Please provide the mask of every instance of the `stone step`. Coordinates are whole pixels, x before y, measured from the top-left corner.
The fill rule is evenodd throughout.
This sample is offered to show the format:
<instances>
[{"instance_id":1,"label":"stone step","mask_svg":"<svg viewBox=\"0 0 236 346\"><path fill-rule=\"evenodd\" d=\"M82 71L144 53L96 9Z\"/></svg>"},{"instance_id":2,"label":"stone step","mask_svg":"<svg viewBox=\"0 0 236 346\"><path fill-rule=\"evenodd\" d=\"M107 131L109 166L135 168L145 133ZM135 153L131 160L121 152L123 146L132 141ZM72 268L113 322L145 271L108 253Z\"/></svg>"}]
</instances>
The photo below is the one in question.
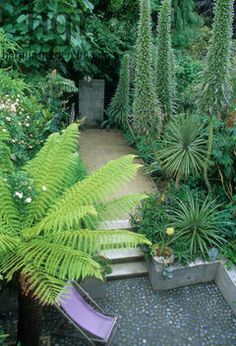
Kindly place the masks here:
<instances>
[{"instance_id":1,"label":"stone step","mask_svg":"<svg viewBox=\"0 0 236 346\"><path fill-rule=\"evenodd\" d=\"M144 254L142 250L139 248L133 248L129 249L123 249L105 250L100 252L100 255L104 256L111 260L113 264L118 263L124 263L138 261L143 259L144 258Z\"/></svg>"},{"instance_id":2,"label":"stone step","mask_svg":"<svg viewBox=\"0 0 236 346\"><path fill-rule=\"evenodd\" d=\"M108 275L107 274L107 279L110 280L120 279L132 277L146 276L148 274L148 270L144 261L135 261L137 262L121 263L117 263L112 265L112 273Z\"/></svg>"},{"instance_id":3,"label":"stone step","mask_svg":"<svg viewBox=\"0 0 236 346\"><path fill-rule=\"evenodd\" d=\"M114 230L131 229L130 221L127 219L128 220L124 220L108 221L100 223L99 227L100 229L109 230Z\"/></svg>"}]
</instances>

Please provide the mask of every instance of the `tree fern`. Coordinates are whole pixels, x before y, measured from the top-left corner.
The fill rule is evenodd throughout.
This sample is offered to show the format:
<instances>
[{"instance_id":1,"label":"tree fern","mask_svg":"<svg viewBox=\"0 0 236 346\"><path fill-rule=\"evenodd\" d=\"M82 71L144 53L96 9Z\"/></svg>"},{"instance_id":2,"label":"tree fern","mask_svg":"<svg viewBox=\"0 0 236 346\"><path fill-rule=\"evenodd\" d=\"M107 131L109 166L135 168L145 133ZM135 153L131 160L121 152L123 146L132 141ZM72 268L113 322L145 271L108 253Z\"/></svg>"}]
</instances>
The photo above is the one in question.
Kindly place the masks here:
<instances>
[{"instance_id":1,"label":"tree fern","mask_svg":"<svg viewBox=\"0 0 236 346\"><path fill-rule=\"evenodd\" d=\"M96 253L102 249L121 247L132 247L141 244L149 243L143 236L127 231L111 231L83 229L89 216L96 224L112 215L118 216L117 211L130 210L146 196L142 195L127 196L113 201L107 197L124 183L128 183L135 175L140 165L133 163L135 156L129 155L110 162L93 174L80 181L72 183L76 175L76 165L79 158L77 154L78 132L78 125L71 125L61 134L51 135L44 146L35 158L24 167L31 180L36 193L31 203L18 210L13 199L13 192L9 189L5 180L0 177L0 255L2 259L0 266L0 270L9 281L15 273L20 273L20 288L23 295L29 295L45 304L51 304L57 302L68 281L81 279L90 276L101 278L101 267L93 258Z\"/></svg>"}]
</instances>

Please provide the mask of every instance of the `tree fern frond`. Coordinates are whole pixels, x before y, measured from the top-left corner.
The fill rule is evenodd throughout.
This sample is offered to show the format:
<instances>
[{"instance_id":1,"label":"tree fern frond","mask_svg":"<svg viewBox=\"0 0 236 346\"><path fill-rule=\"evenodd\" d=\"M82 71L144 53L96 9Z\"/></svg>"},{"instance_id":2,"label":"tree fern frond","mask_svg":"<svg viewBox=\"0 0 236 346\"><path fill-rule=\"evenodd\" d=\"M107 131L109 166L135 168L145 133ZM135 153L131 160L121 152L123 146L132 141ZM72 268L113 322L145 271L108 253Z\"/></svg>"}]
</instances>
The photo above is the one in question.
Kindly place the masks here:
<instances>
[{"instance_id":1,"label":"tree fern frond","mask_svg":"<svg viewBox=\"0 0 236 346\"><path fill-rule=\"evenodd\" d=\"M64 281L50 275L44 271L37 269L36 271L34 267L30 267L24 270L24 272L27 276L28 290L32 291L35 298L40 300L44 304L58 304L59 302L60 295L66 290L66 286Z\"/></svg>"},{"instance_id":2,"label":"tree fern frond","mask_svg":"<svg viewBox=\"0 0 236 346\"><path fill-rule=\"evenodd\" d=\"M38 235L42 232L48 233L50 234L55 233L61 230L69 229L73 229L76 225L77 227L81 227L81 221L89 215L96 216L97 212L94 206L90 205L82 206L74 206L67 204L62 208L54 212L55 213L50 213L39 223L35 227L27 229L23 232L24 237L29 238L34 237Z\"/></svg>"},{"instance_id":3,"label":"tree fern frond","mask_svg":"<svg viewBox=\"0 0 236 346\"><path fill-rule=\"evenodd\" d=\"M22 243L18 249L19 253L23 256L24 260L24 270L27 270L28 265L37 268L41 268L50 275L54 276L62 280L76 280L90 276L99 278L103 278L100 271L100 265L96 262L87 254L83 252L76 250L70 248L59 244L49 243L45 241L36 239L38 240L33 240L27 243Z\"/></svg>"},{"instance_id":4,"label":"tree fern frond","mask_svg":"<svg viewBox=\"0 0 236 346\"><path fill-rule=\"evenodd\" d=\"M101 204L99 205L98 214L97 218L102 221L115 220L125 212L126 214L130 212L135 207L144 199L148 196L141 194L134 194L132 195L127 195L122 197L118 199L113 200L105 204Z\"/></svg>"},{"instance_id":5,"label":"tree fern frond","mask_svg":"<svg viewBox=\"0 0 236 346\"><path fill-rule=\"evenodd\" d=\"M89 230L85 230L69 231L60 232L52 236L45 237L45 241L49 243L60 244L82 252L87 253L91 255L95 254L103 248L108 249L119 248L123 247L128 248L136 247L142 244L150 244L150 242L142 235L132 232L124 230L117 230L113 231L107 230Z\"/></svg>"},{"instance_id":6,"label":"tree fern frond","mask_svg":"<svg viewBox=\"0 0 236 346\"><path fill-rule=\"evenodd\" d=\"M42 219L49 207L58 196L67 187L68 181L73 180L73 176L75 173L75 169L78 165L78 156L74 154L78 149L78 126L75 124L71 124L61 135L57 134L50 136L46 144L36 157L24 168L34 180L34 184L37 194L32 203L28 207L26 221L29 225Z\"/></svg>"},{"instance_id":7,"label":"tree fern frond","mask_svg":"<svg viewBox=\"0 0 236 346\"><path fill-rule=\"evenodd\" d=\"M1 257L4 253L12 250L15 249L19 241L17 238L10 237L10 236L5 234L1 232L1 227L0 230L0 255Z\"/></svg>"},{"instance_id":8,"label":"tree fern frond","mask_svg":"<svg viewBox=\"0 0 236 346\"><path fill-rule=\"evenodd\" d=\"M90 215L97 216L96 208L96 204L104 200L107 195L112 193L117 187L131 180L135 175L140 166L139 164L132 164L135 156L133 155L128 155L114 161L111 161L93 174L81 181L76 183L63 194L48 212L47 214L39 224L34 227L32 234L38 234L42 231L47 232L61 230L69 228L73 229L81 228L81 220Z\"/></svg>"},{"instance_id":9,"label":"tree fern frond","mask_svg":"<svg viewBox=\"0 0 236 346\"><path fill-rule=\"evenodd\" d=\"M102 222L112 220L116 220L122 216L125 212L126 215L134 209L143 199L147 197L146 195L140 194L135 194L131 195L127 195L117 199L110 201L106 203L100 203L100 204L96 206L97 213L96 217L94 217L90 215L83 220L86 229L87 228L93 228L91 229L99 228L99 223Z\"/></svg>"},{"instance_id":10,"label":"tree fern frond","mask_svg":"<svg viewBox=\"0 0 236 346\"><path fill-rule=\"evenodd\" d=\"M21 224L20 215L14 203L10 189L7 186L3 178L0 175L0 218L1 222L13 230L20 230L21 228Z\"/></svg>"}]
</instances>

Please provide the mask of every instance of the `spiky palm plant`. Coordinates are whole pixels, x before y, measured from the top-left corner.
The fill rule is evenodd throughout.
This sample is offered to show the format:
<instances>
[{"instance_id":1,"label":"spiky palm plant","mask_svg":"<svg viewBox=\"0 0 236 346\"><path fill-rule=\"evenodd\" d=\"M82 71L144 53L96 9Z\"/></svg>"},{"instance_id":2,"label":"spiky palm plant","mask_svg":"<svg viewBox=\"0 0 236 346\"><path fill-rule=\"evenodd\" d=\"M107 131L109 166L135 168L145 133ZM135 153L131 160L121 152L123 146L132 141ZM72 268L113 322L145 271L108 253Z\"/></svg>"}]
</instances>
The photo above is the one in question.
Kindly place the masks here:
<instances>
[{"instance_id":1,"label":"spiky palm plant","mask_svg":"<svg viewBox=\"0 0 236 346\"><path fill-rule=\"evenodd\" d=\"M176 96L175 66L174 61L174 55L172 47L171 38L171 0L163 0L160 11L159 20L157 42L157 55L156 70L157 92L158 98L160 102L165 115L169 118L174 114L174 103Z\"/></svg>"},{"instance_id":2,"label":"spiky palm plant","mask_svg":"<svg viewBox=\"0 0 236 346\"><path fill-rule=\"evenodd\" d=\"M108 111L110 122L115 124L122 128L127 128L128 119L131 110L130 103L130 69L129 64L130 58L128 53L123 56L121 64L119 82L114 96L111 101Z\"/></svg>"},{"instance_id":3,"label":"spiky palm plant","mask_svg":"<svg viewBox=\"0 0 236 346\"><path fill-rule=\"evenodd\" d=\"M40 321L42 314L42 304L49 304L58 303L58 297L69 280L80 280L88 276L101 278L101 268L93 257L100 249L118 247L129 247L148 242L145 238L131 232L118 230L114 231L99 230L95 229L98 223L107 219L121 210L127 211L143 199L143 195L126 196L119 199L110 201L107 196L121 185L130 181L137 172L139 165L133 163L134 156L130 155L110 162L93 174L80 181L76 181L78 138L78 125L72 124L61 135L57 133L50 136L45 144L36 157L25 166L24 170L32 180L31 188L35 190L34 199L26 199L20 194L21 204L17 204L14 192L8 186L7 182L0 175L0 255L1 259L0 270L7 280L12 280L14 275L17 276L19 291L19 307L18 340L24 346L38 345L38 340Z\"/></svg>"},{"instance_id":4,"label":"spiky palm plant","mask_svg":"<svg viewBox=\"0 0 236 346\"><path fill-rule=\"evenodd\" d=\"M196 196L193 196L191 192L188 192L185 203L178 198L176 207L170 210L170 217L173 221L173 224L175 228L175 235L173 239L173 242L177 240L188 244L191 257L195 257L200 254L204 258L209 257L209 249L213 247L220 247L225 240L223 234L221 227L223 222L222 212L220 210L220 206L218 205L216 200L212 199L209 194L204 201L200 201Z\"/></svg>"},{"instance_id":5,"label":"spiky palm plant","mask_svg":"<svg viewBox=\"0 0 236 346\"><path fill-rule=\"evenodd\" d=\"M179 186L180 179L188 177L191 173L198 174L203 171L207 164L206 155L206 142L203 131L203 127L197 118L189 116L185 117L183 116L170 121L166 128L163 141L162 140L163 148L157 152L157 158L166 172L176 178L176 186Z\"/></svg>"},{"instance_id":6,"label":"spiky palm plant","mask_svg":"<svg viewBox=\"0 0 236 346\"><path fill-rule=\"evenodd\" d=\"M151 26L151 19L150 0L140 0L140 17L138 31L138 36L136 46L136 67L134 87L134 96L133 111L135 131L139 134L159 133L161 125L161 114L157 100L154 83L154 73L152 65L153 63L152 35Z\"/></svg>"},{"instance_id":7,"label":"spiky palm plant","mask_svg":"<svg viewBox=\"0 0 236 346\"><path fill-rule=\"evenodd\" d=\"M212 38L207 57L207 62L206 67L202 74L202 83L199 95L199 107L209 115L208 146L208 151L207 155L209 161L211 157L213 141L214 122L214 118L216 118L229 102L232 94L232 83L230 73L231 65L230 58L231 54L232 38L233 6L235 0L217 0L215 8L215 16L213 28ZM208 179L208 167L205 168L204 175L206 184L209 190L212 190Z\"/></svg>"}]
</instances>

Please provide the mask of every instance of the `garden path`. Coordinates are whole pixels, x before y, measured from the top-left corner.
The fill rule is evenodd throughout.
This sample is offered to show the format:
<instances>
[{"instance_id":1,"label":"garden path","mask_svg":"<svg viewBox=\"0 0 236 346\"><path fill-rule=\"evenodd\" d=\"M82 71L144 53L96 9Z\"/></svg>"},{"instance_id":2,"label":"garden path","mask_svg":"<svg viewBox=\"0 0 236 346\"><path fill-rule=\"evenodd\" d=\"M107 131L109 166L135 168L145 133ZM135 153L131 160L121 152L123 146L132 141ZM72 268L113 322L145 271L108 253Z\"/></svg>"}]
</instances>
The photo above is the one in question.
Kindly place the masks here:
<instances>
[{"instance_id":1,"label":"garden path","mask_svg":"<svg viewBox=\"0 0 236 346\"><path fill-rule=\"evenodd\" d=\"M123 137L122 132L113 130L105 130L98 129L94 130L90 130L82 131L80 137L80 146L81 156L87 168L90 173L96 170L111 160L117 159L123 155L132 154L136 154L135 149L128 146ZM121 188L115 195L116 198L124 195L136 193L152 193L156 192L156 187L153 181L149 176L145 174L142 168L138 173L135 179L127 185L121 186ZM140 159L138 162L142 163Z\"/></svg>"},{"instance_id":2,"label":"garden path","mask_svg":"<svg viewBox=\"0 0 236 346\"><path fill-rule=\"evenodd\" d=\"M81 156L90 174L101 167L111 160L117 159L124 155L131 154L136 154L135 150L127 145L123 137L122 132L119 131L109 130L90 130L82 131L80 137L80 148ZM109 279L127 278L128 277L147 275L147 268L144 261L144 253L138 248L133 249L119 250L118 249L107 251L102 254L107 256L112 262L112 272L109 276ZM156 192L157 190L155 185L151 178L145 174L143 169L141 169L133 181L126 185L122 185L118 192L110 196L113 198L117 198L125 195L137 193L144 193L148 194ZM128 213L124 213L119 220L110 221L100 224L101 229L130 229L131 226L129 221L130 217ZM138 163L142 163L143 162L137 158Z\"/></svg>"}]
</instances>

